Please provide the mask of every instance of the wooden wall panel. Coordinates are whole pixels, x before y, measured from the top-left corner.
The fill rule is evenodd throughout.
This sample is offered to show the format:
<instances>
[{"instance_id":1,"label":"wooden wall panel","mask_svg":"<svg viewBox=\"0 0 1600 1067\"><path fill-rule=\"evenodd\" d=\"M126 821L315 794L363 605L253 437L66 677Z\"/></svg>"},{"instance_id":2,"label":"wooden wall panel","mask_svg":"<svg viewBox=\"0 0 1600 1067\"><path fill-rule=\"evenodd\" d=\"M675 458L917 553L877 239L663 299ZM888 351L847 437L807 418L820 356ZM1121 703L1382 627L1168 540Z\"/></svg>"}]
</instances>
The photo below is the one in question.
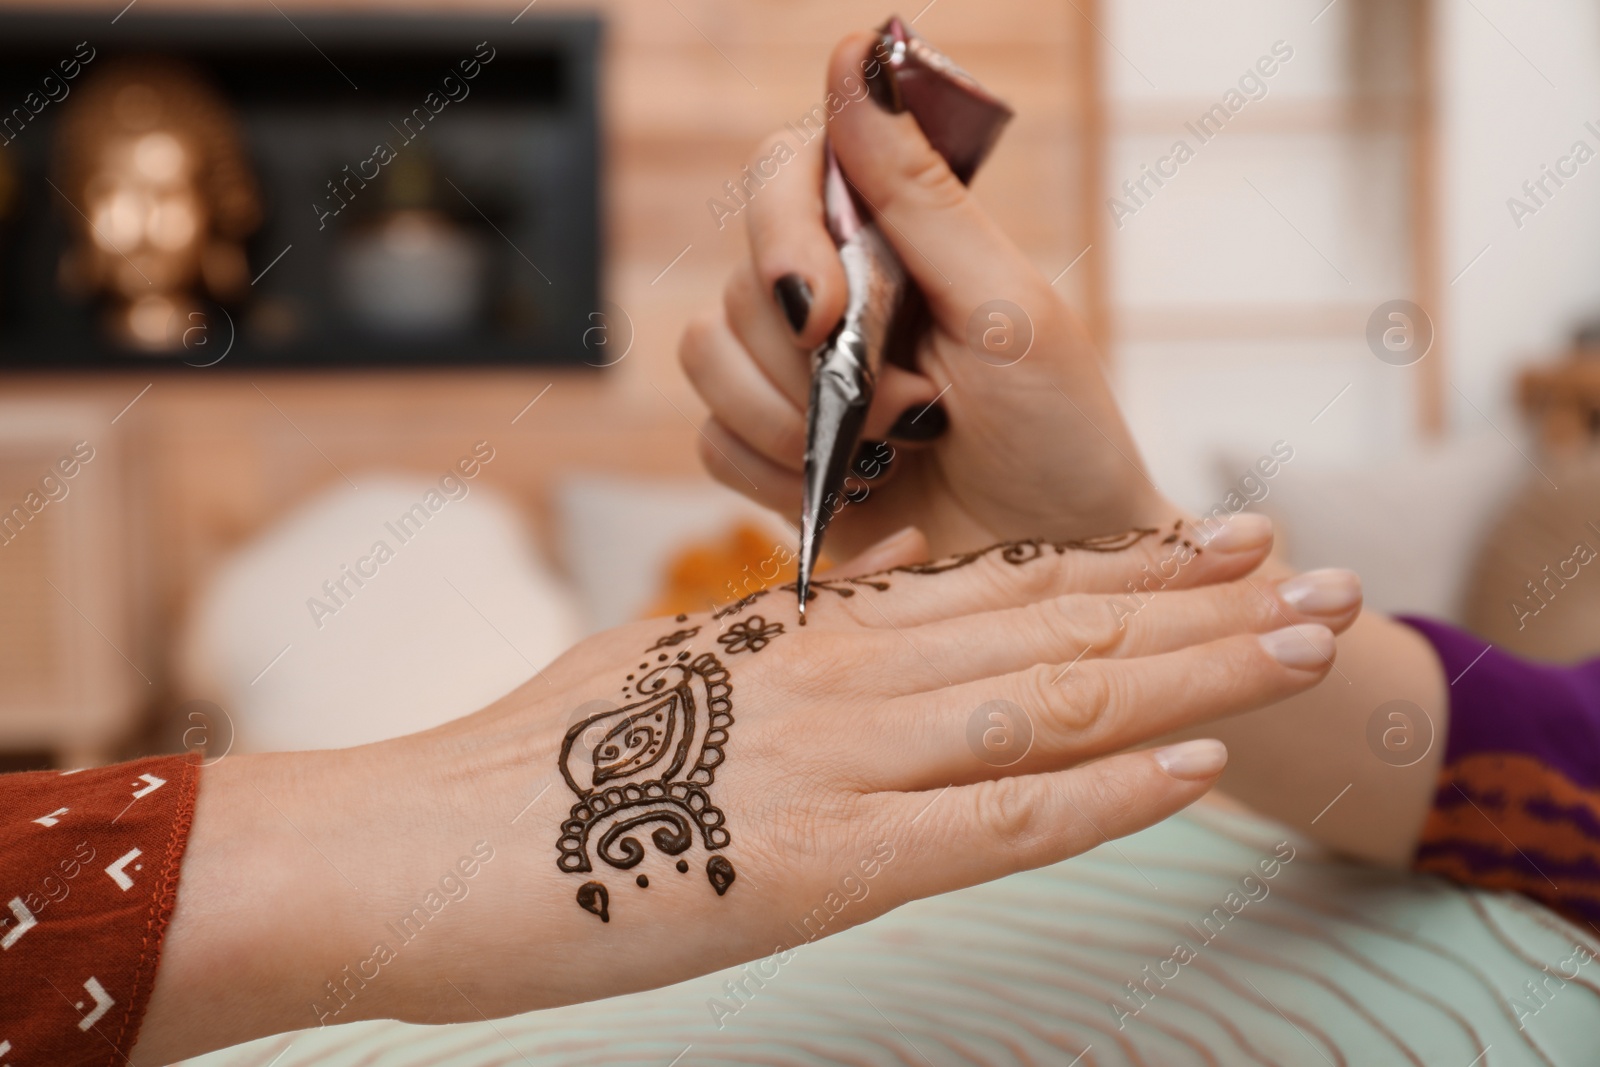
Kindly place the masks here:
<instances>
[{"instance_id":1,"label":"wooden wall panel","mask_svg":"<svg viewBox=\"0 0 1600 1067\"><path fill-rule=\"evenodd\" d=\"M141 613L157 645L168 636L193 589L225 554L314 490L375 467L435 473L483 437L500 451L486 478L517 500L536 524L548 525L548 490L563 475L589 470L697 478L695 421L703 414L675 365L676 340L692 311L718 301L723 279L744 253L741 228L716 229L705 202L737 173L760 137L820 102L824 62L838 35L880 21L890 11L837 0L785 3L774 0L540 0L523 17L575 10L598 11L608 19L603 89L607 297L629 312L636 341L627 359L604 374L512 372L166 377L138 373L67 379L44 377L0 379L0 396L90 398L112 416L150 381L155 386L119 421L134 474L147 598ZM978 5L950 2L931 4L917 25L1016 107L1019 117L977 185L977 193L1044 272L1053 277L1086 246L1077 140L1085 127L1085 96L1074 68L1085 24L1069 5L1037 0ZM467 11L513 19L523 3L324 2L278 0L287 17L335 11ZM220 5L141 0L123 18ZM12 7L107 9L99 0L27 0ZM551 381L555 386L514 427L509 420ZM1074 271L1059 287L1076 302L1084 271ZM664 277L659 275L687 245L690 249Z\"/></svg>"}]
</instances>

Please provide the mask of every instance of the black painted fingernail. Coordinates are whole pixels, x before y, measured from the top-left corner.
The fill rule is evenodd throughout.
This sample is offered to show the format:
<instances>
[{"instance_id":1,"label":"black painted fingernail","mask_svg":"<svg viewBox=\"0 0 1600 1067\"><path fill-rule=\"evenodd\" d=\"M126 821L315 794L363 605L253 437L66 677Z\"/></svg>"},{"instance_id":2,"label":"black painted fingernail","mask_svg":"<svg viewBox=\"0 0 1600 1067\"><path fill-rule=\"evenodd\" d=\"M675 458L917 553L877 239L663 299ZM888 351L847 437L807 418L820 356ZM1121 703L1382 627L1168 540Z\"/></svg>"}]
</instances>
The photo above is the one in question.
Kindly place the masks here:
<instances>
[{"instance_id":1,"label":"black painted fingernail","mask_svg":"<svg viewBox=\"0 0 1600 1067\"><path fill-rule=\"evenodd\" d=\"M948 414L941 403L935 401L928 405L907 409L890 429L888 435L902 440L917 442L931 441L941 436L948 430L949 424Z\"/></svg>"},{"instance_id":2,"label":"black painted fingernail","mask_svg":"<svg viewBox=\"0 0 1600 1067\"><path fill-rule=\"evenodd\" d=\"M893 449L884 441L864 440L859 443L852 462L852 470L859 477L868 482L876 481L887 473L894 456Z\"/></svg>"},{"instance_id":3,"label":"black painted fingernail","mask_svg":"<svg viewBox=\"0 0 1600 1067\"><path fill-rule=\"evenodd\" d=\"M812 301L812 292L807 282L797 273L791 272L780 277L774 285L774 296L795 334L802 333L807 322Z\"/></svg>"},{"instance_id":4,"label":"black painted fingernail","mask_svg":"<svg viewBox=\"0 0 1600 1067\"><path fill-rule=\"evenodd\" d=\"M864 68L864 73L870 98L880 107L891 114L900 114L906 110L898 82L888 61L891 46L888 37L880 38Z\"/></svg>"}]
</instances>

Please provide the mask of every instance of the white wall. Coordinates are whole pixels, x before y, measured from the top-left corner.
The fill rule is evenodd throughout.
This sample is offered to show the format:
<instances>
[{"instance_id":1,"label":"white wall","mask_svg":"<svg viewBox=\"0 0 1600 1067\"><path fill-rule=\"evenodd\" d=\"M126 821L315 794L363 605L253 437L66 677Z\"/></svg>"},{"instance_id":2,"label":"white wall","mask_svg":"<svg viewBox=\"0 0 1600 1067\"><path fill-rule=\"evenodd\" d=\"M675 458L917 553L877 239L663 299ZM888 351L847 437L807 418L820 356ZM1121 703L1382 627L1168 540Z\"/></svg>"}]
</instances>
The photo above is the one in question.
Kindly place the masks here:
<instances>
[{"instance_id":1,"label":"white wall","mask_svg":"<svg viewBox=\"0 0 1600 1067\"><path fill-rule=\"evenodd\" d=\"M1583 128L1587 120L1600 129L1600 9L1590 0L1476 0L1439 3L1440 78L1445 275L1449 280L1488 244L1490 250L1448 292L1451 376L1456 385L1493 418L1513 419L1510 390L1515 369L1530 358L1546 358L1565 342L1574 323L1600 312L1600 156L1517 229L1505 202L1581 138L1600 154L1600 136ZM1452 392L1456 425L1469 426L1479 417Z\"/></svg>"},{"instance_id":2,"label":"white wall","mask_svg":"<svg viewBox=\"0 0 1600 1067\"><path fill-rule=\"evenodd\" d=\"M1253 103L1119 229L1111 229L1112 289L1120 317L1136 331L1142 317L1183 305L1200 312L1236 307L1345 306L1352 326L1324 338L1122 340L1116 354L1124 400L1159 481L1191 507L1210 503L1224 484L1219 472L1288 439L1305 467L1379 463L1407 456L1415 446L1415 370L1382 365L1369 351L1361 330L1365 313L1387 299L1409 296L1406 150L1401 139L1356 141L1315 123L1315 110L1346 95L1350 0L1302 0L1106 0L1102 28L1111 42L1102 57L1114 112L1145 114L1136 134L1112 137L1107 182L1114 188L1184 134L1181 118L1218 101L1248 66L1282 40L1296 52L1268 82L1267 99ZM1446 283L1489 245L1437 308L1447 362L1449 429L1455 439L1522 435L1512 393L1517 367L1557 354L1577 321L1600 308L1600 157L1591 162L1518 230L1505 201L1581 137L1600 153L1600 136L1583 129L1588 119L1600 130L1600 8L1587 0L1437 0L1438 88L1441 111L1441 265Z\"/></svg>"}]
</instances>

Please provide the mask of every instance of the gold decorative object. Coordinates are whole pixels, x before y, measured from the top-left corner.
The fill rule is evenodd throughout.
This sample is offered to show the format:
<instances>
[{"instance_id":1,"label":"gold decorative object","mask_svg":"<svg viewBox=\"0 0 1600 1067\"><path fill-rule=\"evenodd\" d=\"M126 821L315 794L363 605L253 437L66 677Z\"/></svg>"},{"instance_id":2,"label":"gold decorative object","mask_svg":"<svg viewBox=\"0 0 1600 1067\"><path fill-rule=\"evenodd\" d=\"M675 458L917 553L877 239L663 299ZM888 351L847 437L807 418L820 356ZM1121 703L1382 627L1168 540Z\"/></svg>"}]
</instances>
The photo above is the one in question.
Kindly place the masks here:
<instances>
[{"instance_id":1,"label":"gold decorative object","mask_svg":"<svg viewBox=\"0 0 1600 1067\"><path fill-rule=\"evenodd\" d=\"M60 262L60 281L66 290L105 300L105 325L112 338L125 346L154 353L178 350L204 295L222 303L238 299L248 289L249 273L241 241L260 225L260 197L236 121L227 103L199 76L174 61L141 58L108 65L92 74L65 105L56 147L56 184L70 205L61 205L78 238Z\"/></svg>"}]
</instances>

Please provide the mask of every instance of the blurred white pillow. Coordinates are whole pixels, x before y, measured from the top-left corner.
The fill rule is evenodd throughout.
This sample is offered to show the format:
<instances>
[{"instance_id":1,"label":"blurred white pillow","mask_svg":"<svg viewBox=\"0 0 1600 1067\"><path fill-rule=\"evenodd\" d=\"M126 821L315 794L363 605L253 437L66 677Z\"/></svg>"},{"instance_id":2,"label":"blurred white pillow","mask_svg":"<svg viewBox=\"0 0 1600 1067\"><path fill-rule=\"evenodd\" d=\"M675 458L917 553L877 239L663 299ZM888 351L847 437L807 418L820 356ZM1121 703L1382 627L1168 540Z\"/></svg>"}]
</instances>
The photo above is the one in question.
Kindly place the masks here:
<instances>
[{"instance_id":1,"label":"blurred white pillow","mask_svg":"<svg viewBox=\"0 0 1600 1067\"><path fill-rule=\"evenodd\" d=\"M415 732L473 712L522 684L574 642L580 633L571 595L540 560L520 518L506 502L478 483L455 481L458 500L439 492L439 484L411 475L368 474L358 476L359 490L340 484L307 502L228 559L197 599L181 656L185 694L215 701L233 721L239 750L296 750L344 747Z\"/></svg>"},{"instance_id":2,"label":"blurred white pillow","mask_svg":"<svg viewBox=\"0 0 1600 1067\"><path fill-rule=\"evenodd\" d=\"M796 553L797 540L793 526L733 491L711 482L669 482L586 475L563 482L557 489L558 512L562 519L562 557L581 597L587 622L594 629L602 629L641 617L660 598L671 561L688 546L724 537L741 523L769 532L775 545Z\"/></svg>"}]
</instances>

